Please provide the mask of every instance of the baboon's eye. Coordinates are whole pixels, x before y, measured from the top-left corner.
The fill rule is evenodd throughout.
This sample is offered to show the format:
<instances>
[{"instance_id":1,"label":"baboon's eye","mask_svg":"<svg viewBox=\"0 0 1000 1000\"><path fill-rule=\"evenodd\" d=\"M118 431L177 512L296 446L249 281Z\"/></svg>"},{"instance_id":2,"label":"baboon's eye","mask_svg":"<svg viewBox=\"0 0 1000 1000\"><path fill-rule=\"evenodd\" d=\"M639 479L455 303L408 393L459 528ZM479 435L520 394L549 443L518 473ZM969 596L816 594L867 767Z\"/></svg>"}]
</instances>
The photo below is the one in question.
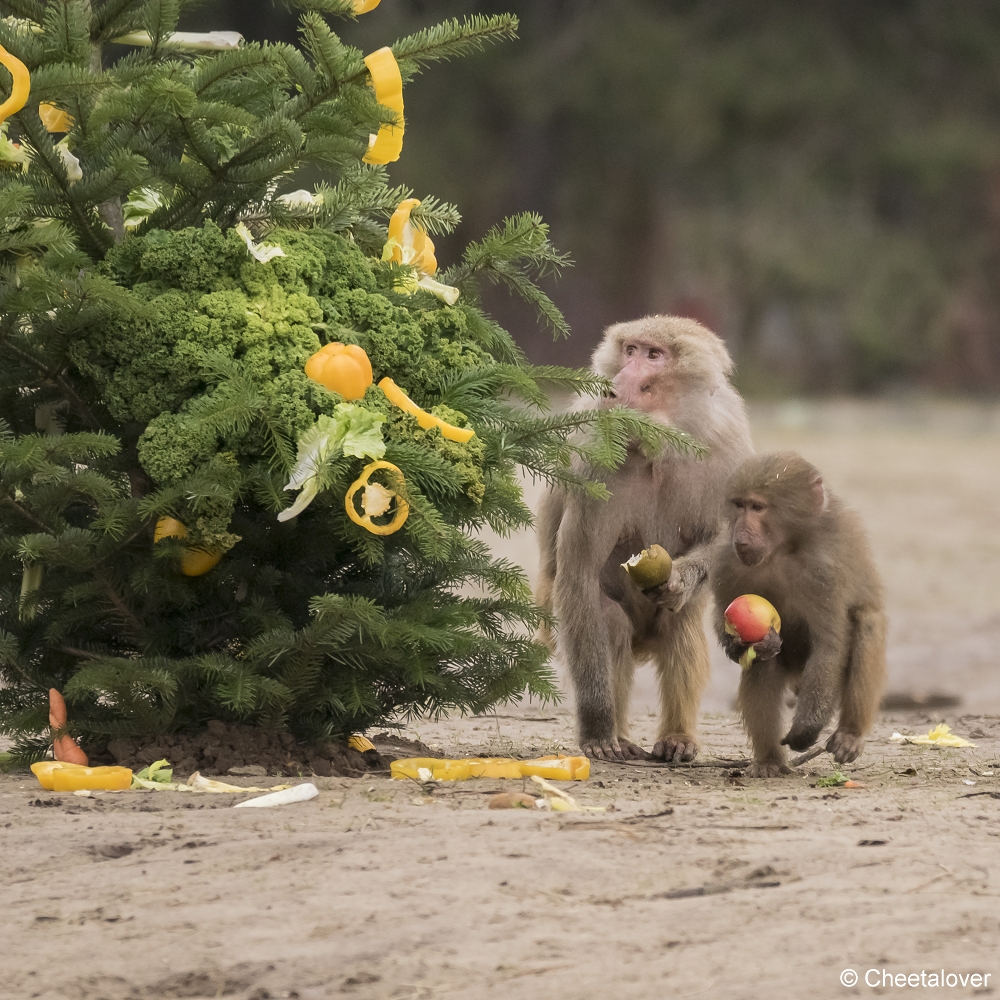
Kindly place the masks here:
<instances>
[{"instance_id":1,"label":"baboon's eye","mask_svg":"<svg viewBox=\"0 0 1000 1000\"><path fill-rule=\"evenodd\" d=\"M756 512L760 512L766 509L765 504L758 502L753 502L751 505L751 509Z\"/></svg>"}]
</instances>

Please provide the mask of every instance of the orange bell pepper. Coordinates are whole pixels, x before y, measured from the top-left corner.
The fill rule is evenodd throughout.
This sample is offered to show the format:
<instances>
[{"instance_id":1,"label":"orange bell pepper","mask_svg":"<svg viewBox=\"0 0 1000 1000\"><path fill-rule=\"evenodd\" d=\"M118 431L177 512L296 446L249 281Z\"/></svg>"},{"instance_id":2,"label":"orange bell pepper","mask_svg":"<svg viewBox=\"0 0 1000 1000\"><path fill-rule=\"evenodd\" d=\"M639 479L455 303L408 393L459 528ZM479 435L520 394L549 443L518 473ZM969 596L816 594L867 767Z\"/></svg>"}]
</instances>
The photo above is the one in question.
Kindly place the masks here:
<instances>
[{"instance_id":1,"label":"orange bell pepper","mask_svg":"<svg viewBox=\"0 0 1000 1000\"><path fill-rule=\"evenodd\" d=\"M420 407L401 389L390 378L385 377L378 384L389 400L405 412L415 417L420 427L426 430L437 426L445 438L460 443L468 442L476 432L471 428L459 428L428 412Z\"/></svg>"},{"instance_id":2,"label":"orange bell pepper","mask_svg":"<svg viewBox=\"0 0 1000 1000\"><path fill-rule=\"evenodd\" d=\"M222 553L217 550L207 550L191 547L183 547L181 563L181 571L184 575L192 577L203 575L216 566L222 558ZM163 517L158 520L154 532L154 544L167 537L185 538L188 532L186 528L179 520L169 517Z\"/></svg>"},{"instance_id":3,"label":"orange bell pepper","mask_svg":"<svg viewBox=\"0 0 1000 1000\"><path fill-rule=\"evenodd\" d=\"M408 517L409 507L407 503L399 494L376 483L368 483L372 474L381 469L386 469L395 474L401 483L404 481L402 472L397 466L386 461L375 461L366 466L359 477L352 484L345 497L345 509L351 520L375 535L389 535L400 529ZM395 515L389 523L382 525L375 524L371 519L388 511L394 498L396 506ZM354 504L354 497L359 490L363 490L362 497L363 515L358 513Z\"/></svg>"},{"instance_id":4,"label":"orange bell pepper","mask_svg":"<svg viewBox=\"0 0 1000 1000\"><path fill-rule=\"evenodd\" d=\"M309 378L342 395L348 401L361 399L373 381L372 367L366 352L359 346L335 342L326 345L308 359L305 366L305 372Z\"/></svg>"},{"instance_id":5,"label":"orange bell pepper","mask_svg":"<svg viewBox=\"0 0 1000 1000\"><path fill-rule=\"evenodd\" d=\"M379 103L397 113L399 117L398 125L381 125L377 134L370 135L369 148L363 158L364 162L372 164L385 164L398 160L402 150L404 130L403 111L402 80L398 65L390 47L383 47L365 57L364 62L369 71L376 98Z\"/></svg>"}]
</instances>

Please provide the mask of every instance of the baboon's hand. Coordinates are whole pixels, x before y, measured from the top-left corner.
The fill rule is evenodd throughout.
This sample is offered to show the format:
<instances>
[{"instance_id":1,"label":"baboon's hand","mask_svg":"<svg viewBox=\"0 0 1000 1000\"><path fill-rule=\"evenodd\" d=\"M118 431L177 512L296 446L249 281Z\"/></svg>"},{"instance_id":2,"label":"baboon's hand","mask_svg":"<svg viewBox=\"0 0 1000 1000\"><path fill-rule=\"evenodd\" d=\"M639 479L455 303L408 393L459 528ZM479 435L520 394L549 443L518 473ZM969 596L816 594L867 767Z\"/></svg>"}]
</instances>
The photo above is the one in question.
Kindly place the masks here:
<instances>
[{"instance_id":1,"label":"baboon's hand","mask_svg":"<svg viewBox=\"0 0 1000 1000\"><path fill-rule=\"evenodd\" d=\"M674 612L680 611L695 592L706 576L706 566L702 560L682 557L674 561L670 575L666 583L645 592L656 604Z\"/></svg>"},{"instance_id":2,"label":"baboon's hand","mask_svg":"<svg viewBox=\"0 0 1000 1000\"><path fill-rule=\"evenodd\" d=\"M641 748L625 739L610 738L601 740L597 739L581 740L581 748L583 755L590 759L613 760L649 759L649 755Z\"/></svg>"},{"instance_id":3,"label":"baboon's hand","mask_svg":"<svg viewBox=\"0 0 1000 1000\"><path fill-rule=\"evenodd\" d=\"M681 763L693 761L698 753L699 747L694 737L686 734L677 734L664 737L657 741L652 752L652 758L670 763Z\"/></svg>"},{"instance_id":4,"label":"baboon's hand","mask_svg":"<svg viewBox=\"0 0 1000 1000\"><path fill-rule=\"evenodd\" d=\"M829 738L826 745L826 750L832 754L837 763L848 763L854 761L861 753L865 744L865 738L838 729Z\"/></svg>"},{"instance_id":5,"label":"baboon's hand","mask_svg":"<svg viewBox=\"0 0 1000 1000\"><path fill-rule=\"evenodd\" d=\"M733 661L738 663L745 652L748 648L749 644L743 642L736 636L724 632L720 634L720 642L727 657Z\"/></svg>"},{"instance_id":6,"label":"baboon's hand","mask_svg":"<svg viewBox=\"0 0 1000 1000\"><path fill-rule=\"evenodd\" d=\"M781 742L782 745L787 745L793 750L799 752L809 749L815 742L819 735L821 728L800 728L793 722L792 728Z\"/></svg>"},{"instance_id":7,"label":"baboon's hand","mask_svg":"<svg viewBox=\"0 0 1000 1000\"><path fill-rule=\"evenodd\" d=\"M757 659L762 660L772 659L777 656L781 649L782 645L782 639L772 626L765 638L753 644Z\"/></svg>"}]
</instances>

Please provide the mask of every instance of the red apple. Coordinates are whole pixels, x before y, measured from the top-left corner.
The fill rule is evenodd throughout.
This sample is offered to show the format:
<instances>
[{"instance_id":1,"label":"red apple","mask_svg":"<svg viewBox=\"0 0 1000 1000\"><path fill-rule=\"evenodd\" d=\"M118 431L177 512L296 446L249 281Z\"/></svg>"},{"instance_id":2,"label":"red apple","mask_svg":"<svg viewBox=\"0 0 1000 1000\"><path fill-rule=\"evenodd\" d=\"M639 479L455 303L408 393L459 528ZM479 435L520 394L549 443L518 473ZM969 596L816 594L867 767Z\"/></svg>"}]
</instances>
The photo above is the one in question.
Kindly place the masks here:
<instances>
[{"instance_id":1,"label":"red apple","mask_svg":"<svg viewBox=\"0 0 1000 1000\"><path fill-rule=\"evenodd\" d=\"M728 606L725 612L726 632L738 636L743 643L755 643L765 638L772 627L780 633L781 621L776 610L767 600L757 595L747 594L737 598Z\"/></svg>"}]
</instances>

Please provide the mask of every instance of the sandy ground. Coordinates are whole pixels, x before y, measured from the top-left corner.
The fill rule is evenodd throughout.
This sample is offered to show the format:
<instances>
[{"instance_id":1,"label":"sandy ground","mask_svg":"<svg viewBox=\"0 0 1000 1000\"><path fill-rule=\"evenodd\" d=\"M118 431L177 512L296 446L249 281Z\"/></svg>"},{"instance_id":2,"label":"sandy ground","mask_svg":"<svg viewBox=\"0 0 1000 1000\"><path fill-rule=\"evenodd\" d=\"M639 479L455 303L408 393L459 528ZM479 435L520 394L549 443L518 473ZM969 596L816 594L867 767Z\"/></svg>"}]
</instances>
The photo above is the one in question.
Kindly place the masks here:
<instances>
[{"instance_id":1,"label":"sandy ground","mask_svg":"<svg viewBox=\"0 0 1000 1000\"><path fill-rule=\"evenodd\" d=\"M721 767L645 768L597 763L590 779L569 789L583 802L609 811L583 815L487 810L485 792L521 782L475 781L424 792L409 781L318 779L319 798L281 809L232 811L230 798L139 791L83 797L45 793L27 775L0 775L1 912L0 998L61 1000L187 998L547 998L657 997L758 998L925 995L970 996L1000 994L998 885L992 872L1000 847L1000 685L991 655L1000 633L1000 536L993 521L1000 482L1000 421L992 409L832 406L757 409L754 421L758 448L795 447L820 466L830 485L864 513L886 581L892 624L890 655L894 689L959 692L965 704L952 712L885 714L851 777L866 783L860 790L813 787L832 767L824 755L788 778L751 782ZM496 717L417 722L404 731L446 755L477 753L527 755L575 747L570 702L555 706L502 708ZM746 754L745 740L730 710L736 669L720 658L702 722L703 763ZM973 750L926 749L887 742L892 731L919 732L942 719L977 743ZM649 746L655 731L655 692L646 670L634 692L635 737ZM520 537L497 544L532 571L531 540ZM943 971L956 985L926 986Z\"/></svg>"}]
</instances>

